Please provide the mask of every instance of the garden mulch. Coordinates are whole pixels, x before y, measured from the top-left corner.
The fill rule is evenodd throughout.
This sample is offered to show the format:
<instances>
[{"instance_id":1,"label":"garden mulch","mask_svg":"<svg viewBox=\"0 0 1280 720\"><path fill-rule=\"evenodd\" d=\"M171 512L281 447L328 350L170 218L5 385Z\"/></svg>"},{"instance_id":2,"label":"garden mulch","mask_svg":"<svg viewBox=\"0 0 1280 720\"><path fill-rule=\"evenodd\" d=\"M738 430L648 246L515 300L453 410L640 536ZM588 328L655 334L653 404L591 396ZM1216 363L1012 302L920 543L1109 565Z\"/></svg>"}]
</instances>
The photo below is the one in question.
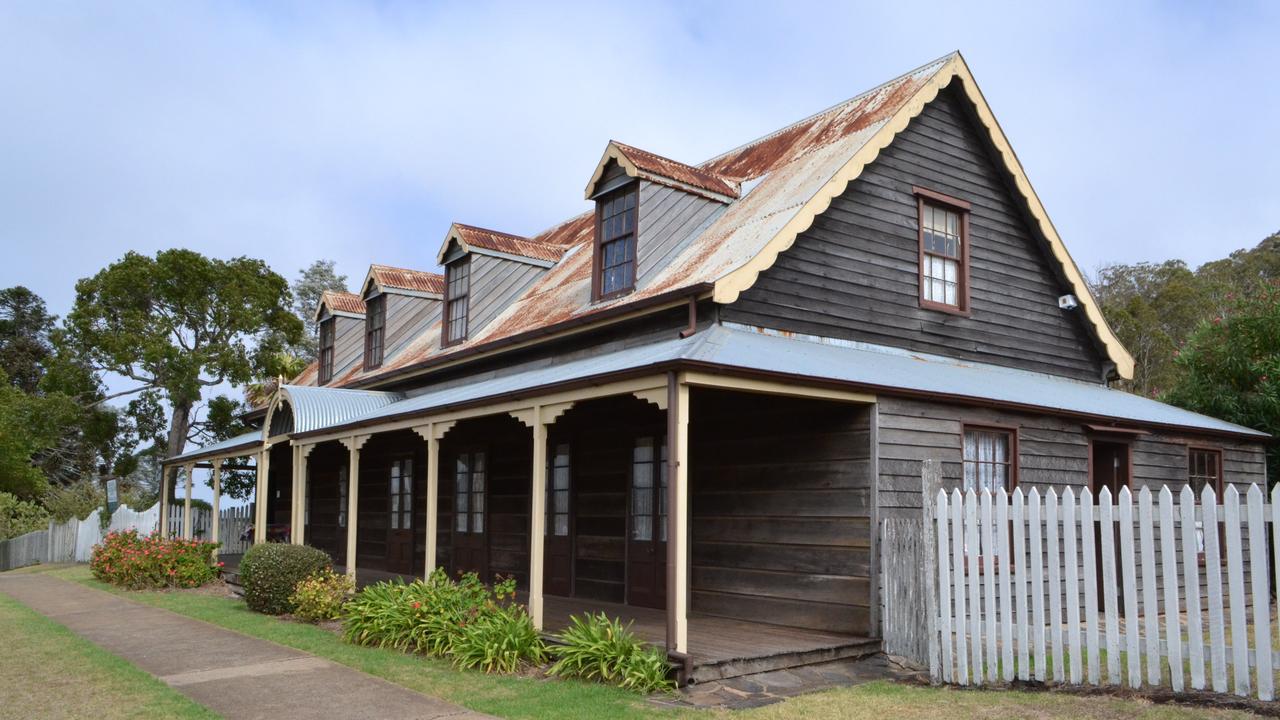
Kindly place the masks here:
<instances>
[{"instance_id":1,"label":"garden mulch","mask_svg":"<svg viewBox=\"0 0 1280 720\"><path fill-rule=\"evenodd\" d=\"M299 718L479 718L490 717L404 688L328 660L64 580L40 574L0 574L0 591L63 625L84 638L152 674L195 701L228 718L268 718L276 720Z\"/></svg>"}]
</instances>

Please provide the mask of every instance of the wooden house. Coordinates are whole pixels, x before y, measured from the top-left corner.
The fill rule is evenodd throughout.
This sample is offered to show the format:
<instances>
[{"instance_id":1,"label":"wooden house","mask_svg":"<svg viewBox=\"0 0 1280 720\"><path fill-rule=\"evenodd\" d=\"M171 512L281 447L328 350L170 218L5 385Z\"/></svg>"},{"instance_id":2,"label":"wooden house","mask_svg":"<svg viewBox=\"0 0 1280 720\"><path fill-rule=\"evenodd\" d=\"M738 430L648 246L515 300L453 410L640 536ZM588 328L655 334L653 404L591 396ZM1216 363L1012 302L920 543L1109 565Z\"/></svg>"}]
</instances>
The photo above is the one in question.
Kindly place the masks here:
<instances>
[{"instance_id":1,"label":"wooden house","mask_svg":"<svg viewBox=\"0 0 1280 720\"><path fill-rule=\"evenodd\" d=\"M611 141L594 169L584 167L586 212L528 237L454 223L435 256L444 274L374 266L357 294L326 294L320 308L319 362L278 390L258 431L168 460L182 466L247 455L258 459L258 540L270 524L292 528L291 540L320 546L363 582L392 574L417 577L436 568L516 578L536 623L552 629L573 612L598 608L637 619L637 628L685 662L688 680L867 653L880 633L878 526L883 517L920 513L921 460L938 459L950 484L984 488L1249 483L1265 480L1263 433L1113 389L1110 382L1132 376L1134 361L1112 332L960 55L949 55L778 131L695 165Z\"/></svg>"}]
</instances>

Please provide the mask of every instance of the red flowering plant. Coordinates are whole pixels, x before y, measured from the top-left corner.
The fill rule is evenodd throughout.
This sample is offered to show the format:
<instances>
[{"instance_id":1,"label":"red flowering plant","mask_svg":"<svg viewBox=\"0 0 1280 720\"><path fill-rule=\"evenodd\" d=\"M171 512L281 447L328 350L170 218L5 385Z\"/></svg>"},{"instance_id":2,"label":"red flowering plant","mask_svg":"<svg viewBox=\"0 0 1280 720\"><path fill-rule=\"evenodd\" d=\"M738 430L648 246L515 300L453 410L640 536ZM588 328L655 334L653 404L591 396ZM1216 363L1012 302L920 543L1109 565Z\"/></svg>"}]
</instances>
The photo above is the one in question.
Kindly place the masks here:
<instances>
[{"instance_id":1,"label":"red flowering plant","mask_svg":"<svg viewBox=\"0 0 1280 720\"><path fill-rule=\"evenodd\" d=\"M218 544L196 540L167 539L156 533L143 537L135 529L122 532L111 532L92 551L90 569L97 579L110 584L131 589L174 588L194 588L209 582L217 577L219 564L211 560L212 552Z\"/></svg>"}]
</instances>

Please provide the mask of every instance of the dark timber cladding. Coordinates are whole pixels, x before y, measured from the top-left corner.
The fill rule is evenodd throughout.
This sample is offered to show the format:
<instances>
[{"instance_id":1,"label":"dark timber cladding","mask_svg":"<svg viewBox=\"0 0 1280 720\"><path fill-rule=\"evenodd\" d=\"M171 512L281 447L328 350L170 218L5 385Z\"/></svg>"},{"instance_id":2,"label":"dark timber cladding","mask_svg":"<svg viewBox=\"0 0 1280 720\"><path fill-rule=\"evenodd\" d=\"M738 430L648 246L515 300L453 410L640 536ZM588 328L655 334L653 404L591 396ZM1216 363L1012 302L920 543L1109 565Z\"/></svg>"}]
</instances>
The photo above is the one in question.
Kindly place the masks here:
<instances>
[{"instance_id":1,"label":"dark timber cladding","mask_svg":"<svg viewBox=\"0 0 1280 720\"><path fill-rule=\"evenodd\" d=\"M844 338L1097 381L1102 377L1102 359L1086 331L1080 314L1059 310L1056 298L1069 291L1056 275L1049 252L1031 229L1016 197L988 154L987 143L953 90L946 90L924 109L862 173L737 302L723 309L725 320L815 335ZM970 202L970 318L919 307L919 254L917 205L912 186L927 188Z\"/></svg>"},{"instance_id":2,"label":"dark timber cladding","mask_svg":"<svg viewBox=\"0 0 1280 720\"><path fill-rule=\"evenodd\" d=\"M694 391L691 403L690 449L692 512L692 612L830 631L873 634L870 618L871 487L868 406L713 391Z\"/></svg>"}]
</instances>

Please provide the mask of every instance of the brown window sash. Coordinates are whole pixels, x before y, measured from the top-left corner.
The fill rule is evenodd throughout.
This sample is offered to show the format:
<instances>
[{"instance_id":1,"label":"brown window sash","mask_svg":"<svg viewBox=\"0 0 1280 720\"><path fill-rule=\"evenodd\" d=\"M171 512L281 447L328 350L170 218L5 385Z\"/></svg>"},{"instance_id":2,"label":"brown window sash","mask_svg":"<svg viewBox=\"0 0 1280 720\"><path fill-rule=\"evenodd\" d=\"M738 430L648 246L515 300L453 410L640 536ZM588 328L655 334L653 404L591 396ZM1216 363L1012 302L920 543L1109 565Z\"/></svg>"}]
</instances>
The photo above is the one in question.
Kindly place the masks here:
<instances>
[{"instance_id":1,"label":"brown window sash","mask_svg":"<svg viewBox=\"0 0 1280 720\"><path fill-rule=\"evenodd\" d=\"M969 219L970 203L926 188L913 187L913 192L917 199L918 243L918 301L922 308L966 316L970 315L970 301L969 250L970 244ZM959 218L959 251L956 256L949 256L927 251L925 239L926 211L929 207L939 208L957 214ZM957 304L953 305L928 298L926 294L926 268L928 257L944 257L957 263Z\"/></svg>"}]
</instances>

